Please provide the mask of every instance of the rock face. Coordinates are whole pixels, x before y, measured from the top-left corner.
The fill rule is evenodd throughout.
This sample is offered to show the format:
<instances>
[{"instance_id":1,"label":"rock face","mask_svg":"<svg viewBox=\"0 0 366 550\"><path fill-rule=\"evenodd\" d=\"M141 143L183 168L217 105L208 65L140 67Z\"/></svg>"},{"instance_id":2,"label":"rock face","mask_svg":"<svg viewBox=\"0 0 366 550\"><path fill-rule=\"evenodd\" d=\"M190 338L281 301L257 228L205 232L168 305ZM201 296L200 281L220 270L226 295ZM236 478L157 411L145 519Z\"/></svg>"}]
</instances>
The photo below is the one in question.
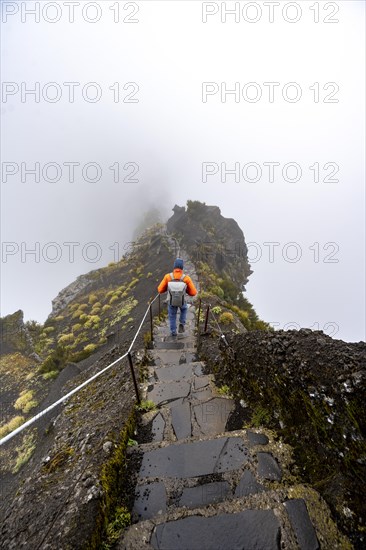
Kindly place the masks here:
<instances>
[{"instance_id":1,"label":"rock face","mask_svg":"<svg viewBox=\"0 0 366 550\"><path fill-rule=\"evenodd\" d=\"M17 352L31 353L32 349L32 340L24 323L24 314L22 310L19 310L14 313L6 316L0 319L0 349L1 355Z\"/></svg>"},{"instance_id":2,"label":"rock face","mask_svg":"<svg viewBox=\"0 0 366 550\"><path fill-rule=\"evenodd\" d=\"M201 261L208 263L219 275L229 277L239 289L243 289L252 271L248 262L247 249L243 233L235 220L222 217L219 207L206 205L197 201L187 201L187 209L176 205L173 209L174 215L167 221L167 230L181 242L194 262Z\"/></svg>"},{"instance_id":3,"label":"rock face","mask_svg":"<svg viewBox=\"0 0 366 550\"><path fill-rule=\"evenodd\" d=\"M56 316L82 291L87 288L88 285L93 282L93 278L91 277L91 273L77 277L77 279L60 291L56 298L52 302L52 311L50 315L49 314L49 319Z\"/></svg>"},{"instance_id":4,"label":"rock face","mask_svg":"<svg viewBox=\"0 0 366 550\"><path fill-rule=\"evenodd\" d=\"M242 335L226 335L230 347L221 354L211 338L202 342L201 351L204 357L214 363L222 379L239 399L243 399L251 412L251 420L273 428L293 446L298 464L304 469L307 481L318 487L342 526L358 548L364 546L363 535L366 520L364 502L366 471L366 445L365 441L366 411L364 404L366 373L366 346L365 342L349 343L333 339L320 331L304 329L298 331L250 331Z\"/></svg>"}]
</instances>

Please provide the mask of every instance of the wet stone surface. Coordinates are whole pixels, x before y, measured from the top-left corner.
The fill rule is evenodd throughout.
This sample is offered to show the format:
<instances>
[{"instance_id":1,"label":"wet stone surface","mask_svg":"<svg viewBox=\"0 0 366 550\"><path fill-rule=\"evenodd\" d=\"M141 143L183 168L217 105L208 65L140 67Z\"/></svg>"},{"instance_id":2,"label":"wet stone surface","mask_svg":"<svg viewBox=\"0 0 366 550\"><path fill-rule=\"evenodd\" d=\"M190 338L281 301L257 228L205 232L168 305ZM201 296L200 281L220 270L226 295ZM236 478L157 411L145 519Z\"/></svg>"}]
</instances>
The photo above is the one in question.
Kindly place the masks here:
<instances>
[{"instance_id":1,"label":"wet stone surface","mask_svg":"<svg viewBox=\"0 0 366 550\"><path fill-rule=\"evenodd\" d=\"M232 550L236 549L247 550L279 550L280 528L278 520L271 510L248 510L236 514L222 514L212 517L191 516L186 518L158 525L154 531L150 542L154 549L187 550Z\"/></svg>"},{"instance_id":2,"label":"wet stone surface","mask_svg":"<svg viewBox=\"0 0 366 550\"><path fill-rule=\"evenodd\" d=\"M177 381L173 382L159 383L154 384L152 388L149 389L148 394L148 399L159 405L164 402L184 397L187 397L190 391L190 383L183 381Z\"/></svg>"},{"instance_id":3,"label":"wet stone surface","mask_svg":"<svg viewBox=\"0 0 366 550\"><path fill-rule=\"evenodd\" d=\"M246 469L239 483L236 488L235 493L235 497L241 497L265 491L265 489L262 485L258 483L251 471L247 470Z\"/></svg>"},{"instance_id":4,"label":"wet stone surface","mask_svg":"<svg viewBox=\"0 0 366 550\"><path fill-rule=\"evenodd\" d=\"M176 350L183 349L184 347L184 342L178 342L180 341L174 342L169 342L165 341L159 342L160 341L156 342L155 343L155 348L158 349L163 349Z\"/></svg>"},{"instance_id":5,"label":"wet stone surface","mask_svg":"<svg viewBox=\"0 0 366 550\"><path fill-rule=\"evenodd\" d=\"M314 528L309 517L306 505L303 499L292 499L285 502L284 505L287 511L292 526L295 532L297 540L301 549L302 550L318 550L320 547Z\"/></svg>"},{"instance_id":6,"label":"wet stone surface","mask_svg":"<svg viewBox=\"0 0 366 550\"><path fill-rule=\"evenodd\" d=\"M191 436L192 429L191 424L191 415L190 404L187 402L182 402L171 408L171 415L172 425L177 439L183 439Z\"/></svg>"},{"instance_id":7,"label":"wet stone surface","mask_svg":"<svg viewBox=\"0 0 366 550\"><path fill-rule=\"evenodd\" d=\"M200 377L196 377L194 381L194 386L195 390L198 390L203 388L209 385L210 379L210 378L206 376L202 376Z\"/></svg>"},{"instance_id":8,"label":"wet stone surface","mask_svg":"<svg viewBox=\"0 0 366 550\"><path fill-rule=\"evenodd\" d=\"M177 381L190 378L192 375L192 371L193 369L191 365L185 364L177 366L171 366L156 368L155 372L159 381Z\"/></svg>"},{"instance_id":9,"label":"wet stone surface","mask_svg":"<svg viewBox=\"0 0 366 550\"><path fill-rule=\"evenodd\" d=\"M209 399L214 396L210 387L206 387L201 390L192 391L191 395L192 399L194 399L198 401L204 401Z\"/></svg>"},{"instance_id":10,"label":"wet stone surface","mask_svg":"<svg viewBox=\"0 0 366 550\"><path fill-rule=\"evenodd\" d=\"M266 435L253 432L248 430L247 432L247 436L249 441L249 445L251 446L260 445L267 445L269 441L268 437Z\"/></svg>"},{"instance_id":11,"label":"wet stone surface","mask_svg":"<svg viewBox=\"0 0 366 550\"><path fill-rule=\"evenodd\" d=\"M185 488L179 501L179 506L184 506L192 508L198 508L216 502L220 502L231 496L231 489L229 483L225 481L219 482L208 483L190 488Z\"/></svg>"},{"instance_id":12,"label":"wet stone surface","mask_svg":"<svg viewBox=\"0 0 366 550\"><path fill-rule=\"evenodd\" d=\"M204 369L203 365L196 365L194 369L194 374L197 376L203 376L204 374Z\"/></svg>"},{"instance_id":13,"label":"wet stone surface","mask_svg":"<svg viewBox=\"0 0 366 550\"><path fill-rule=\"evenodd\" d=\"M234 407L234 400L223 398L215 398L208 401L193 406L195 418L203 435L210 435L219 434L225 431L226 424L231 412ZM196 392L194 396L199 396Z\"/></svg>"},{"instance_id":14,"label":"wet stone surface","mask_svg":"<svg viewBox=\"0 0 366 550\"><path fill-rule=\"evenodd\" d=\"M152 425L152 440L155 441L162 441L163 439L165 425L165 421L162 416L161 413L158 413L153 420Z\"/></svg>"},{"instance_id":15,"label":"wet stone surface","mask_svg":"<svg viewBox=\"0 0 366 550\"><path fill-rule=\"evenodd\" d=\"M134 516L139 519L148 519L153 517L160 512L166 511L166 492L164 484L160 482L161 483L154 483L142 485L136 488L135 497L135 501L133 511Z\"/></svg>"},{"instance_id":16,"label":"wet stone surface","mask_svg":"<svg viewBox=\"0 0 366 550\"><path fill-rule=\"evenodd\" d=\"M241 438L219 438L217 439L172 445L145 453L142 462L139 477L173 477L180 478L195 477L209 474L217 472L224 472L239 468L248 461L247 451Z\"/></svg>"},{"instance_id":17,"label":"wet stone surface","mask_svg":"<svg viewBox=\"0 0 366 550\"><path fill-rule=\"evenodd\" d=\"M282 477L281 470L277 462L274 458L270 453L259 452L257 453L258 463L258 475L268 480L280 481Z\"/></svg>"}]
</instances>

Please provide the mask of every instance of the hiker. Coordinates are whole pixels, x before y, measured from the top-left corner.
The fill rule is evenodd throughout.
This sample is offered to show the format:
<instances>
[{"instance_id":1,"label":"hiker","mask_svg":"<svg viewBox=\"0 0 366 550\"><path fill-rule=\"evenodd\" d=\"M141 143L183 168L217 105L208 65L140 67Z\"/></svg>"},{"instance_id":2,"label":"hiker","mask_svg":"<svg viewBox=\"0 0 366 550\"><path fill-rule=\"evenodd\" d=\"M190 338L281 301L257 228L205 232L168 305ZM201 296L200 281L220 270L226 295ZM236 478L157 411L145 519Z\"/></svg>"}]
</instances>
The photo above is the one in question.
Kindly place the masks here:
<instances>
[{"instance_id":1,"label":"hiker","mask_svg":"<svg viewBox=\"0 0 366 550\"><path fill-rule=\"evenodd\" d=\"M158 292L161 294L168 291L168 310L171 335L176 337L177 333L177 326L176 319L178 308L180 308L179 325L178 332L182 334L185 330L185 326L187 313L187 303L185 303L185 296L186 292L189 296L194 296L198 293L191 278L183 273L183 260L178 258L174 261L173 272L165 275L158 287Z\"/></svg>"}]
</instances>

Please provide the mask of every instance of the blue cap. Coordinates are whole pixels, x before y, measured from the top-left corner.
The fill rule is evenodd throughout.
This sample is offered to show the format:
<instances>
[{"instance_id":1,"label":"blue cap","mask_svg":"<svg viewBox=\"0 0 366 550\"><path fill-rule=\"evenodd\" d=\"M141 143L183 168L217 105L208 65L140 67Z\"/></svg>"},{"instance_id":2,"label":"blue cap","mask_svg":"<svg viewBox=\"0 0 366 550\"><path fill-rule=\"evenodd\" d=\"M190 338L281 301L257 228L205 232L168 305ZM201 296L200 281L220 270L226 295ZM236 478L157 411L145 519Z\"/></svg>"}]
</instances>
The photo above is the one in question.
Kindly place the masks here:
<instances>
[{"instance_id":1,"label":"blue cap","mask_svg":"<svg viewBox=\"0 0 366 550\"><path fill-rule=\"evenodd\" d=\"M174 268L181 269L183 269L183 260L179 258L177 258L174 262Z\"/></svg>"}]
</instances>

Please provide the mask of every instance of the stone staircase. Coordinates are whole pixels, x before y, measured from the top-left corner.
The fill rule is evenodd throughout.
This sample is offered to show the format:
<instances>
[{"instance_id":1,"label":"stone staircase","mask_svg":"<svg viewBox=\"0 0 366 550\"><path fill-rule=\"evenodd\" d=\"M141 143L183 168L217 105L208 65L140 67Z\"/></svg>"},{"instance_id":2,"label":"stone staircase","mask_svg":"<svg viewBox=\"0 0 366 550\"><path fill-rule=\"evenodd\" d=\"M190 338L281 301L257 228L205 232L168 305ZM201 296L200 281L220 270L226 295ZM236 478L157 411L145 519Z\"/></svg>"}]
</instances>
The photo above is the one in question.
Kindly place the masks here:
<instances>
[{"instance_id":1,"label":"stone staircase","mask_svg":"<svg viewBox=\"0 0 366 550\"><path fill-rule=\"evenodd\" d=\"M321 546L308 511L312 508L306 497L297 498L298 493L288 482L287 464L281 464L281 457L285 457L285 450L277 447L271 435L252 430L227 431L227 421L235 405L234 400L218 392L213 375L205 373L205 364L197 360L195 337L195 307L191 304L187 317L186 332L174 339L170 336L168 323L155 329L155 348L151 351L155 365L149 368L149 379L145 389L144 399L153 400L158 409L144 414L144 423L152 423L152 442L130 449L141 461L135 493L132 524L117 544L117 548L128 550L156 549L165 550L252 550L291 549L315 550ZM194 274L191 268L187 273Z\"/></svg>"}]
</instances>

